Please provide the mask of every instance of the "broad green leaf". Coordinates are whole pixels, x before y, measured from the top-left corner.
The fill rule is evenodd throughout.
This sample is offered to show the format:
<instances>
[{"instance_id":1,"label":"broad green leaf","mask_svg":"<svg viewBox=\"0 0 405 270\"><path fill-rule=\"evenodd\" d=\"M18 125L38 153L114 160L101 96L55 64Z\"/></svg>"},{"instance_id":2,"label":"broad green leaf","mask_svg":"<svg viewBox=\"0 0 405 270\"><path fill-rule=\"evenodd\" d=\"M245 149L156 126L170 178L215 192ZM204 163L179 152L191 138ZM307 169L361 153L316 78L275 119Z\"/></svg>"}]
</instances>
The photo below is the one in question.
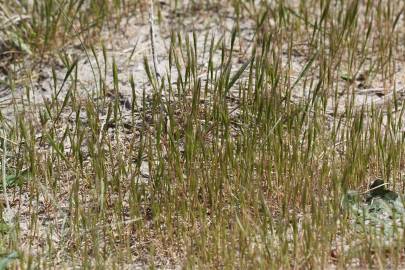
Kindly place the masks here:
<instances>
[{"instance_id":1,"label":"broad green leaf","mask_svg":"<svg viewBox=\"0 0 405 270\"><path fill-rule=\"evenodd\" d=\"M0 270L8 269L7 268L8 264L12 261L16 259L18 259L18 254L17 252L13 252L8 255L0 259Z\"/></svg>"}]
</instances>

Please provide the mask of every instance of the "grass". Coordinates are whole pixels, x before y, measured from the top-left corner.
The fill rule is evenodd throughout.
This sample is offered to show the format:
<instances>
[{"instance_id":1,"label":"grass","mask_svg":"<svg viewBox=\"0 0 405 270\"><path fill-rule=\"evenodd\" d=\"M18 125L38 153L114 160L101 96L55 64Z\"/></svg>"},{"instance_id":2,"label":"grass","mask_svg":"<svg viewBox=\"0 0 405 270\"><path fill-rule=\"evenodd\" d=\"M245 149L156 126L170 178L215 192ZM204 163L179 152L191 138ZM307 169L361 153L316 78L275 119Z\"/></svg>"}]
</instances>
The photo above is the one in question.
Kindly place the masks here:
<instances>
[{"instance_id":1,"label":"grass","mask_svg":"<svg viewBox=\"0 0 405 270\"><path fill-rule=\"evenodd\" d=\"M130 96L122 95L123 67L118 59L111 60L106 31L112 35L124 29L126 20L135 17L147 23L149 2L111 1L46 0L20 4L8 0L0 5L0 11L8 24L1 29L0 86L12 93L3 106L13 112L2 117L2 171L7 188L2 185L4 209L8 200L13 214L11 223L3 212L0 243L1 264L12 268L112 268L138 266L154 268L177 267L191 268L264 269L297 268L402 267L404 251L403 235L398 233L397 242L387 246L380 244L377 229L374 235L358 230L341 208L341 197L350 189L365 190L373 176L381 176L398 192L403 193L404 139L402 116L404 112L400 72L404 63L402 55L404 47L403 3L399 1L290 1L274 1L270 4L233 0L182 3L168 0L167 5L155 3L156 29L169 29L167 48L160 57L165 66L163 77L156 78L150 55L145 50L145 59L131 60L143 65L144 84L140 84L136 76L129 76ZM52 75L45 80L52 86L50 96L39 103L34 98L38 93L34 82L38 75L35 67L52 66ZM189 33L188 22L195 19L213 20L219 17L225 30L202 33L198 30ZM80 65L90 65L94 81L88 94L84 94L80 80ZM79 57L69 51L76 47L80 52ZM361 99L361 91L367 94L367 99ZM377 88L378 96L369 94ZM129 58L138 50L134 46Z\"/></svg>"}]
</instances>

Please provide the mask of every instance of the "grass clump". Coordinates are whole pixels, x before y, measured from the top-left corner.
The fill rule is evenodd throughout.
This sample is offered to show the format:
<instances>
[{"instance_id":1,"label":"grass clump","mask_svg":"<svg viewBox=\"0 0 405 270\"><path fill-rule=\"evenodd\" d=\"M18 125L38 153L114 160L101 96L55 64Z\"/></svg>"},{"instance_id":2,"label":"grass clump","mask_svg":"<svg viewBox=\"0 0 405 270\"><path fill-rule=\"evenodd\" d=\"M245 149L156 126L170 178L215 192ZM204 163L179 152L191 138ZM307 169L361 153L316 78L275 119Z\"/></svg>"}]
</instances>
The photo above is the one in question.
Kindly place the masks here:
<instances>
[{"instance_id":1,"label":"grass clump","mask_svg":"<svg viewBox=\"0 0 405 270\"><path fill-rule=\"evenodd\" d=\"M160 59L158 73L142 38L125 50L119 47L120 30L130 39L130 33L148 30L147 23L131 28L131 18L143 18L147 5L141 1L130 5L124 1L69 1L61 3L48 0L14 7L15 3L2 4L8 9L28 16L21 26L8 28L7 33L27 37L33 64L45 51L55 56L49 75L37 83L49 82L50 88L42 87L47 94L40 102L32 73L24 68L3 74L5 87L12 92L3 140L9 142L3 150L4 221L7 226L0 244L4 262L15 268L39 268L72 267L95 268L109 267L261 268L391 267L401 267L403 258L403 241L398 224L383 217L377 227L361 214L362 208L347 197L367 190L372 176L380 176L399 193L403 193L402 172L403 165L402 92L398 71L402 67L403 3L395 0L380 5L372 1L335 3L331 1L272 2L210 1L204 4L172 2L155 3L157 26L164 46L157 41L153 57ZM391 245L381 245L385 240L384 221L389 222ZM207 31L197 26L217 24L215 30ZM11 59L6 66L10 69L20 64ZM9 185L10 176L22 180ZM91 83L86 83L84 75L90 75ZM15 80L20 74L29 80ZM100 46L89 44L92 40L100 42ZM130 15L133 10L140 10L140 14ZM80 47L73 46L77 37ZM104 33L114 37L108 41Z\"/></svg>"}]
</instances>

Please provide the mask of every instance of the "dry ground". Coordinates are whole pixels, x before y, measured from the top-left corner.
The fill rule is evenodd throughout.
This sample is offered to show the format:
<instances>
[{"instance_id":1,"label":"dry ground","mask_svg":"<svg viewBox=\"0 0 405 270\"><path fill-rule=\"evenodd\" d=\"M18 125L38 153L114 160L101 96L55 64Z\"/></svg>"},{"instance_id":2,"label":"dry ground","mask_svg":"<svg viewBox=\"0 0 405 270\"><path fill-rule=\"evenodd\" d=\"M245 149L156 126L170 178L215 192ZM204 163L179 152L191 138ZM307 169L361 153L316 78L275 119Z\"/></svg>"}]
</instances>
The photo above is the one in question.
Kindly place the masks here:
<instances>
[{"instance_id":1,"label":"dry ground","mask_svg":"<svg viewBox=\"0 0 405 270\"><path fill-rule=\"evenodd\" d=\"M144 58L153 71L149 19L147 3L137 9L123 14L116 24L108 23L90 40L93 44L83 44L77 38L55 47L41 59L37 53L10 54L5 47L0 57L0 99L2 113L14 137L10 138L8 163L11 169L20 170L35 167L27 183L17 188L7 188L7 199L12 211L11 218L5 204L3 218L16 228L6 236L7 242L0 245L6 251L17 250L23 258L13 267L58 268L123 266L126 270L154 266L161 268L192 268L199 266L242 268L256 264L266 268L260 256L267 252L262 236L243 247L221 234L242 232L255 211L248 207L241 212L244 219L240 222L237 216L226 229L215 223L222 211L226 216L241 204L233 193L244 189L229 190L221 209L207 209L207 224L198 220L194 198L186 208L190 213L164 213L165 208L156 210L155 180L159 174L159 159L168 160L161 173L170 179L179 201L174 203L172 210L184 211L181 202L190 198L188 187L178 188L194 177L199 178L205 172L191 173L186 170L187 140L181 129L177 144L179 164L170 159L170 138L163 138L158 142L151 140L158 130L154 88L145 68ZM181 127L187 128L187 119L192 119L193 83L188 84L189 93L180 98L174 94L170 98L168 90L170 83L175 94L179 89L179 81L189 77L208 87L215 87L207 74L221 71L222 56L229 53L233 29L237 29L231 64L230 75L236 74L250 60L253 53L260 54L265 50L261 45L267 34L272 33L275 45L267 60L282 75L279 83L291 88L289 103L297 106L322 92L322 114L315 107L308 109L308 115L323 119L319 140L325 147L315 153L319 159L297 169L297 178L305 166L313 168L313 178L322 175L322 161L337 153L342 163L351 150L344 133L355 126L354 116L366 108L377 108L381 122L374 122L372 109L361 121L370 126L380 126L383 131L392 123L400 125L397 129L402 132L402 102L405 96L404 75L404 44L405 30L402 2L387 4L393 9L381 28L374 27L366 43L370 52L361 64L351 50L349 43L366 31L370 18L365 16L367 1L360 1L356 26L345 38L343 48L335 53L340 56L332 60L333 46L327 43L315 54L310 40L315 27L298 25L301 19L290 12L291 25L281 27L276 8L266 15L264 5L245 3L247 11L238 17L230 1L174 6L174 1L155 1L155 46L159 72L166 79L163 94L167 100L176 96L173 114ZM277 177L287 171L283 171L271 170L265 177L276 179L263 184L272 217L279 217L286 228L284 239L276 234L265 238L276 246L308 237L305 232L313 205L327 207L333 184L333 170L326 174L327 188L320 187L318 181L308 184L312 191L321 195L304 206L297 202L283 210L281 204L289 196ZM288 265L293 268L346 267L351 264L360 267L370 266L363 249L340 259L348 248L340 246L341 236L335 230L325 242L329 249L319 259L297 243L296 251L270 251L267 258L276 257L277 262L266 266ZM238 138L245 125L240 92L249 82L250 74L256 76L259 72L250 66L237 79L226 98L231 137ZM217 250L211 254L199 253L199 248L209 246L208 250L216 250L213 243L194 243L194 239L201 241L230 241L229 246L238 246L237 265L228 257ZM372 157L369 168L364 168L348 186L359 189L368 185L368 177L385 172ZM342 138L334 143L325 138L339 120L347 128L336 136ZM212 126L206 129L206 144L218 143L216 137L226 136ZM389 176L395 178L395 189L402 190L402 161L400 157L397 170ZM68 69L62 59L77 61L77 66L66 80ZM208 192L202 188L198 191L205 204L215 208L215 204L206 198ZM331 214L321 222L326 228L339 210L321 212ZM315 23L321 16L321 11L314 6L309 19ZM176 54L181 73L173 65L169 68L170 54ZM272 126L277 130L278 125L288 125L288 119L277 117ZM283 220L285 213L296 213L296 227L287 219ZM217 231L217 237L209 235L205 240L198 233L207 230ZM396 36L379 47L374 42L386 40L385 34ZM209 172L214 163L199 165L199 170ZM321 248L307 239L305 243L317 253ZM207 106L214 102L208 96L197 101ZM182 44L171 51L173 40L181 37ZM299 10L298 1L289 1L290 10ZM24 131L19 126L24 120L33 124ZM236 170L229 173L229 180L244 173ZM119 110L119 122L110 121L115 112ZM168 222L183 224L180 232ZM331 12L339 10L339 3L331 4ZM202 117L197 119L202 126L210 124ZM328 86L324 88L324 72L328 73ZM193 51L197 57L188 71ZM399 23L390 34L392 24L398 19ZM290 193L302 194L301 186ZM174 196L160 201L170 204ZM259 154L256 158L261 162L267 159ZM379 260L377 252L372 255L374 262ZM264 16L265 23L259 24L259 16ZM272 76L270 68L267 74L270 82ZM299 138L307 138L304 130ZM346 109L351 101L351 113ZM279 5L276 0L268 6ZM322 81L322 88L314 87ZM361 162L367 162L367 153ZM323 31L334 28L329 25ZM214 45L210 56L210 44ZM287 260L282 254L290 254Z\"/></svg>"}]
</instances>

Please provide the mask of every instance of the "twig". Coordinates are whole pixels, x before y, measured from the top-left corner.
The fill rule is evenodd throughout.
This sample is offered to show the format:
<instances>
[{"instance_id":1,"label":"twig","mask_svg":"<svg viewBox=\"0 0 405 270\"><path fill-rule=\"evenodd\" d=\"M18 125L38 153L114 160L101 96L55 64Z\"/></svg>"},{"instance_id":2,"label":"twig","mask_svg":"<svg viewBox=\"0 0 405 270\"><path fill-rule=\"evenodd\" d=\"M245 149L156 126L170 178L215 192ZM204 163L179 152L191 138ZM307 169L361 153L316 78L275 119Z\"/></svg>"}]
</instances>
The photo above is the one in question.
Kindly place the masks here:
<instances>
[{"instance_id":1,"label":"twig","mask_svg":"<svg viewBox=\"0 0 405 270\"><path fill-rule=\"evenodd\" d=\"M7 192L6 168L7 155L6 150L7 152L7 140L3 138L3 148L2 169L2 175L3 181L2 179L3 187L3 191L4 199L6 204L6 208L5 212L3 209L3 213L0 213L0 217L8 224L12 224L15 217L15 212L11 209ZM4 133L4 138L6 138L5 131Z\"/></svg>"},{"instance_id":2,"label":"twig","mask_svg":"<svg viewBox=\"0 0 405 270\"><path fill-rule=\"evenodd\" d=\"M157 64L157 59L155 49L154 29L154 25L153 4L153 0L150 0L149 22L150 28L150 35L151 43L152 57L154 68L155 74L157 79L161 78L160 77L160 75Z\"/></svg>"},{"instance_id":3,"label":"twig","mask_svg":"<svg viewBox=\"0 0 405 270\"><path fill-rule=\"evenodd\" d=\"M3 139L3 152L2 165L2 169L3 187L3 193L6 204L7 211L11 212L10 211L10 206L7 193L7 189L6 172L6 144L7 140ZM6 137L4 134L4 138Z\"/></svg>"},{"instance_id":4,"label":"twig","mask_svg":"<svg viewBox=\"0 0 405 270\"><path fill-rule=\"evenodd\" d=\"M363 194L365 194L369 192L377 189L384 186L388 185L388 183L385 183L381 184L375 187L369 189L363 192Z\"/></svg>"},{"instance_id":5,"label":"twig","mask_svg":"<svg viewBox=\"0 0 405 270\"><path fill-rule=\"evenodd\" d=\"M155 48L155 41L154 36L155 38L154 25L154 19L153 4L153 0L150 0L149 22L150 28L150 33L151 47L152 57L155 75L158 83L161 77L157 63L157 58ZM161 114L164 118L164 123L166 132L171 129L170 128L170 124L168 120L168 116L167 111L165 108L165 104L167 104L166 96L165 93L159 93L157 94L161 94L161 98L160 109ZM160 88L159 86L158 89Z\"/></svg>"}]
</instances>

